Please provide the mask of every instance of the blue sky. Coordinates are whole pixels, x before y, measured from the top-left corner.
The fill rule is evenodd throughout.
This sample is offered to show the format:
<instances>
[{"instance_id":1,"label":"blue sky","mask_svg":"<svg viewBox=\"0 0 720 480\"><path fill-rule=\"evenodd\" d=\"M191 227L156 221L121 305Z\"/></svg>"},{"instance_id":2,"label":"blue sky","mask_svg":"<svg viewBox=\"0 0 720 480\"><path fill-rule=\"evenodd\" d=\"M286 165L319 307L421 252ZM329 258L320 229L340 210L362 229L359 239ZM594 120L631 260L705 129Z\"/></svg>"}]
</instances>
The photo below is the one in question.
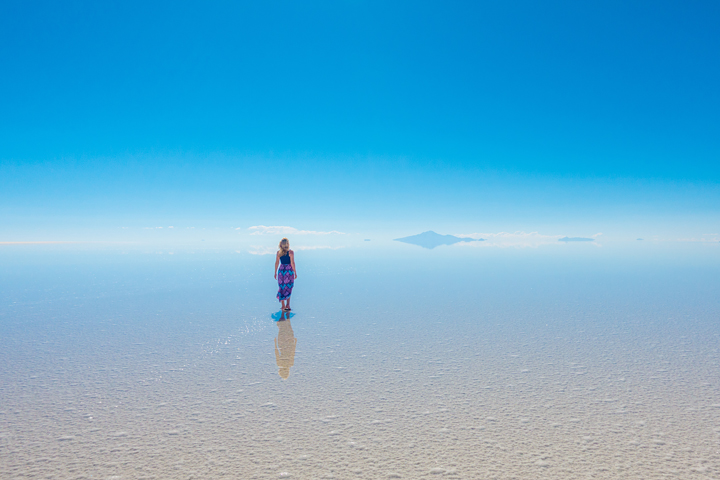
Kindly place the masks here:
<instances>
[{"instance_id":1,"label":"blue sky","mask_svg":"<svg viewBox=\"0 0 720 480\"><path fill-rule=\"evenodd\" d=\"M179 224L216 226L291 225L301 229L404 232L434 228L449 233L543 229L553 234L588 235L601 231L627 235L699 235L720 229L720 68L720 5L716 2L477 2L76 2L5 2L0 7L0 211L2 240L111 237L116 228Z\"/></svg>"}]
</instances>

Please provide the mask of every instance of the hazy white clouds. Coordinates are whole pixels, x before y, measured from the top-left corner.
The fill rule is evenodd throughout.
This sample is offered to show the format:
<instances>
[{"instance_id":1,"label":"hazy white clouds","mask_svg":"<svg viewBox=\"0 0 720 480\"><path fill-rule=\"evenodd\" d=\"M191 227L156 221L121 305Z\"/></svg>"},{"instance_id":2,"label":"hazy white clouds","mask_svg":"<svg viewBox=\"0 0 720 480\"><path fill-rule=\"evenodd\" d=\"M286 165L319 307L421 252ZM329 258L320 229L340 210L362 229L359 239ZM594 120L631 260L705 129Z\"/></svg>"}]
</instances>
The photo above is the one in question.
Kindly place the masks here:
<instances>
[{"instance_id":1,"label":"hazy white clouds","mask_svg":"<svg viewBox=\"0 0 720 480\"><path fill-rule=\"evenodd\" d=\"M483 238L491 242L524 242L528 241L539 242L553 242L562 237L564 235L545 235L538 232L533 232L518 231L514 232L482 233L459 234L455 235L461 238Z\"/></svg>"},{"instance_id":2,"label":"hazy white clouds","mask_svg":"<svg viewBox=\"0 0 720 480\"><path fill-rule=\"evenodd\" d=\"M682 242L690 242L711 243L716 243L720 242L720 238L717 237L719 236L713 236L715 238L708 238L712 236L712 235L703 235L703 237L699 238L692 237L688 238L679 238L675 241Z\"/></svg>"},{"instance_id":3,"label":"hazy white clouds","mask_svg":"<svg viewBox=\"0 0 720 480\"><path fill-rule=\"evenodd\" d=\"M260 246L252 245L247 252L253 255L269 255L274 254L278 251L277 247ZM299 246L291 248L297 251L320 250L336 250L341 249L346 247L340 246L335 247L331 246ZM236 251L237 253L241 253L240 251Z\"/></svg>"},{"instance_id":4,"label":"hazy white clouds","mask_svg":"<svg viewBox=\"0 0 720 480\"><path fill-rule=\"evenodd\" d=\"M495 246L496 247L537 247L541 245L552 244L557 244L559 239L565 237L565 235L545 235L535 231L533 232L517 231L515 232L481 233L456 234L457 237L464 238L484 238L485 242L469 242L456 244L456 246L487 247ZM597 233L590 238L596 239L603 233Z\"/></svg>"},{"instance_id":5,"label":"hazy white clouds","mask_svg":"<svg viewBox=\"0 0 720 480\"><path fill-rule=\"evenodd\" d=\"M253 226L248 228L250 235L332 235L330 234L344 235L344 232L334 231L321 231L299 230L293 227L287 226L268 226L261 225L257 226Z\"/></svg>"},{"instance_id":6,"label":"hazy white clouds","mask_svg":"<svg viewBox=\"0 0 720 480\"><path fill-rule=\"evenodd\" d=\"M0 243L0 245L33 245L54 244L70 244L87 243L91 242L71 241L4 241Z\"/></svg>"},{"instance_id":7,"label":"hazy white clouds","mask_svg":"<svg viewBox=\"0 0 720 480\"><path fill-rule=\"evenodd\" d=\"M253 255L269 255L277 253L277 248L266 246L256 246L252 245L254 246L250 246L250 250L247 252ZM239 253L241 251L236 251Z\"/></svg>"}]
</instances>

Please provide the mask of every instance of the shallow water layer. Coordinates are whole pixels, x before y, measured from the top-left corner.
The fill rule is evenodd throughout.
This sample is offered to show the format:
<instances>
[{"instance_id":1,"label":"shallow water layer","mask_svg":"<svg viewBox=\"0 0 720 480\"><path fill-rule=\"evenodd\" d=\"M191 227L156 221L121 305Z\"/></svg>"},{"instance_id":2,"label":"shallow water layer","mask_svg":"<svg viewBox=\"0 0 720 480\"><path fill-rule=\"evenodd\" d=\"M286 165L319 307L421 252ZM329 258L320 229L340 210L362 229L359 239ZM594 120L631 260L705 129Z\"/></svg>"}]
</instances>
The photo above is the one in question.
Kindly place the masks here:
<instances>
[{"instance_id":1,"label":"shallow water layer","mask_svg":"<svg viewBox=\"0 0 720 480\"><path fill-rule=\"evenodd\" d=\"M720 287L715 267L628 265L623 260L543 258L539 253L503 256L499 259L421 252L407 256L365 253L350 263L342 252L309 253L300 264L291 318L279 320L270 259L240 256L166 261L137 258L47 264L17 261L3 270L0 312L0 470L3 478L461 478L717 478L720 473Z\"/></svg>"}]
</instances>

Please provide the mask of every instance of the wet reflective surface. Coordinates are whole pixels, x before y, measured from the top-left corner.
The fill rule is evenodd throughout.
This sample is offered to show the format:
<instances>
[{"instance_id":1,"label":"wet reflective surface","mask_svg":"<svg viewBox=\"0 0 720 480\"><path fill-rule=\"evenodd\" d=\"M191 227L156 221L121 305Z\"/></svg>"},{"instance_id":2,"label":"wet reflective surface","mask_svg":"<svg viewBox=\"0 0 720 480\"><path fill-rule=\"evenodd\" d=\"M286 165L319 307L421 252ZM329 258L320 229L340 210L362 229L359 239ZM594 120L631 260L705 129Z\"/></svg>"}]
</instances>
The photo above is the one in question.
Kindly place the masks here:
<instances>
[{"instance_id":1,"label":"wet reflective surface","mask_svg":"<svg viewBox=\"0 0 720 480\"><path fill-rule=\"evenodd\" d=\"M487 254L443 247L430 251L402 244L400 250L360 252L349 263L347 252L304 252L293 296L293 313L280 316L270 257L221 254L199 257L96 256L47 261L14 260L3 263L0 314L0 468L3 478L682 478L715 478L720 472L720 286L713 252L695 260L667 262L612 253L548 254L541 250Z\"/></svg>"}]
</instances>

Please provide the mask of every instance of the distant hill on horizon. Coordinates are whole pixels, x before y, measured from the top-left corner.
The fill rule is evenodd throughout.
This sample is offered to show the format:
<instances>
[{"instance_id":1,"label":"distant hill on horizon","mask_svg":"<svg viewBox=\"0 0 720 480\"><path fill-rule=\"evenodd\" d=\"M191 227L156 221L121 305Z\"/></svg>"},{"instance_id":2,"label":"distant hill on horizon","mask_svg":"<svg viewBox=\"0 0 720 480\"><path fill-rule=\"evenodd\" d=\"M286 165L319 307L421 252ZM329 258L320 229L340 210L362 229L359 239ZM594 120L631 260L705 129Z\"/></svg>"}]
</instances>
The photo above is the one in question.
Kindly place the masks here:
<instances>
[{"instance_id":1,"label":"distant hill on horizon","mask_svg":"<svg viewBox=\"0 0 720 480\"><path fill-rule=\"evenodd\" d=\"M443 245L451 245L461 242L484 241L484 239L463 238L452 235L445 235L439 234L433 231L427 231L416 235L395 239L393 240L396 241L416 245L427 249L431 249Z\"/></svg>"}]
</instances>

